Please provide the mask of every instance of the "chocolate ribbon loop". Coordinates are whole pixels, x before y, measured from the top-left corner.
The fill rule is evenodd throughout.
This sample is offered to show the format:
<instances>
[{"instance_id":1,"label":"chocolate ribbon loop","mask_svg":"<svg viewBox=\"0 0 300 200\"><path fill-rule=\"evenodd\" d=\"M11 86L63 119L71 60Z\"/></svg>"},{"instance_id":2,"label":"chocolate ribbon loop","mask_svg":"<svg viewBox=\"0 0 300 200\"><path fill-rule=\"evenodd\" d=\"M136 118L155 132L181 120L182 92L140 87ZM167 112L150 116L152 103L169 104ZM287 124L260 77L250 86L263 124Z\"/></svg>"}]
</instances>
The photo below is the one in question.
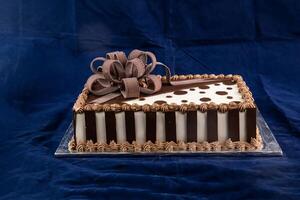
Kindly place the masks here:
<instances>
[{"instance_id":1,"label":"chocolate ribbon loop","mask_svg":"<svg viewBox=\"0 0 300 200\"><path fill-rule=\"evenodd\" d=\"M157 61L156 56L151 52L138 50L134 50L128 55L128 59L124 52L118 51L107 53L105 58L103 57L95 57L90 64L90 68L93 73L87 81L86 86L91 93L101 97L97 99L97 103L102 103L111 100L111 99L121 95L125 98L135 98L139 97L141 93L149 95L157 92L161 89L162 85L161 77L150 73L158 66L162 66L165 71L167 85L181 85L214 81L213 79L194 79L182 81L170 81L171 73L169 67L162 63ZM97 65L95 64L102 61L102 65Z\"/></svg>"},{"instance_id":2,"label":"chocolate ribbon loop","mask_svg":"<svg viewBox=\"0 0 300 200\"><path fill-rule=\"evenodd\" d=\"M140 77L144 76L145 72L145 66L143 62L139 59L137 58L133 58L135 59L130 60L126 63L125 72L126 77L133 77L142 78Z\"/></svg>"},{"instance_id":3,"label":"chocolate ribbon loop","mask_svg":"<svg viewBox=\"0 0 300 200\"><path fill-rule=\"evenodd\" d=\"M130 98L139 97L140 93L140 87L138 81L136 77L132 77L130 78L126 78L122 79L121 92L124 98Z\"/></svg>"},{"instance_id":4,"label":"chocolate ribbon loop","mask_svg":"<svg viewBox=\"0 0 300 200\"><path fill-rule=\"evenodd\" d=\"M154 54L150 52L146 52L138 50L133 50L129 55L127 60L125 53L119 51L111 52L106 54L106 58L100 57L93 59L90 65L91 70L95 73L88 79L86 84L89 91L93 94L99 96L103 96L114 92L119 91L121 95L125 98L136 98L140 96L140 93L148 94L152 94L160 90L162 86L161 80L159 76L154 75L150 75L157 63L156 58ZM95 66L96 62L103 62L102 65ZM150 63L147 63L149 57ZM107 100L107 97L104 98Z\"/></svg>"}]
</instances>

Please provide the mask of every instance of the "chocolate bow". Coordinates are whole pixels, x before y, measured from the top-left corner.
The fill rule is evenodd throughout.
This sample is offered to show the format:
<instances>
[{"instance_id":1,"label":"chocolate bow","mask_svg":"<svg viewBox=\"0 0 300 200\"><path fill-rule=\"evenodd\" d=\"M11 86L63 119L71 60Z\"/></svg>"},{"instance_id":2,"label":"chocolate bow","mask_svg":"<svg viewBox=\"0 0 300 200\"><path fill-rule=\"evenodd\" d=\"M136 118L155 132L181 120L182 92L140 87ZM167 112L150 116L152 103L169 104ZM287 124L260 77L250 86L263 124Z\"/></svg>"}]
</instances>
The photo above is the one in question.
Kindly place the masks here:
<instances>
[{"instance_id":1,"label":"chocolate bow","mask_svg":"<svg viewBox=\"0 0 300 200\"><path fill-rule=\"evenodd\" d=\"M170 78L171 75L170 70L166 65L157 61L155 56L153 53L146 51L134 50L128 55L128 59L124 52L119 51L108 53L106 54L106 58L102 57L98 57L92 60L90 67L94 73L87 81L86 85L89 91L93 94L101 97L97 99L97 103L102 103L121 95L125 98L136 98L140 96L140 93L147 94L153 94L160 90L162 86L161 77L150 73L159 65L164 67L165 71L167 84L174 85L180 85L196 83L213 81L213 79L194 79L182 81L171 81ZM95 68L95 63L99 61L104 63L102 65ZM98 87L94 87L96 83L98 83ZM150 58L150 62L148 64L148 58Z\"/></svg>"}]
</instances>

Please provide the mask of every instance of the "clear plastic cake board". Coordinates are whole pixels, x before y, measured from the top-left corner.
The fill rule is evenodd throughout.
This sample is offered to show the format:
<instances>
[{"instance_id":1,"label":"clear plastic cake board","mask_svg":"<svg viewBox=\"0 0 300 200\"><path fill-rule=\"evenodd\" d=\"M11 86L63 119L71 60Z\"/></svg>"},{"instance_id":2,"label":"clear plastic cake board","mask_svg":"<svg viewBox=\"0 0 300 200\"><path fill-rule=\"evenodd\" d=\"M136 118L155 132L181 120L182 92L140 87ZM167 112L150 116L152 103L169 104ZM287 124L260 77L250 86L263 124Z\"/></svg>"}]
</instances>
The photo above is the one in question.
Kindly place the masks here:
<instances>
[{"instance_id":1,"label":"clear plastic cake board","mask_svg":"<svg viewBox=\"0 0 300 200\"><path fill-rule=\"evenodd\" d=\"M68 143L73 136L72 123L70 124L63 137L55 153L55 157L89 157L120 156L184 156L243 156L282 156L283 154L282 150L271 131L264 119L259 111L257 113L257 125L259 129L263 142L263 147L261 150L245 151L234 150L222 151L199 151L195 152L185 151L163 152L156 153L152 152L70 152L68 149Z\"/></svg>"}]
</instances>

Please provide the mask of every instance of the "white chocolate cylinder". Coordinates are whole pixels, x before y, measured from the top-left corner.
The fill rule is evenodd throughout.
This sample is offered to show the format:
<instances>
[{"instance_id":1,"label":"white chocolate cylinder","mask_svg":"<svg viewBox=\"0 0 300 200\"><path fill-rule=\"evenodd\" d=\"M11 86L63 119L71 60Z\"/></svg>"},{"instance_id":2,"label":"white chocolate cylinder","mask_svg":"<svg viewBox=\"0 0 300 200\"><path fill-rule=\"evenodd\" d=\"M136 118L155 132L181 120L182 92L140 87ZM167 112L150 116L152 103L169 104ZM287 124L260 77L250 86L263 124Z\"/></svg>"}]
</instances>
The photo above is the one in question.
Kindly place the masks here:
<instances>
[{"instance_id":1,"label":"white chocolate cylinder","mask_svg":"<svg viewBox=\"0 0 300 200\"><path fill-rule=\"evenodd\" d=\"M186 113L178 112L179 111L175 112L176 120L176 135L177 141L181 141L186 142L187 138L187 115Z\"/></svg>"},{"instance_id":2,"label":"white chocolate cylinder","mask_svg":"<svg viewBox=\"0 0 300 200\"><path fill-rule=\"evenodd\" d=\"M207 141L207 112L203 113L201 111L197 111L197 142L202 142Z\"/></svg>"},{"instance_id":3,"label":"white chocolate cylinder","mask_svg":"<svg viewBox=\"0 0 300 200\"><path fill-rule=\"evenodd\" d=\"M218 112L217 114L218 116L218 141L222 143L226 141L228 138L228 114L227 112L225 113Z\"/></svg>"},{"instance_id":4,"label":"white chocolate cylinder","mask_svg":"<svg viewBox=\"0 0 300 200\"><path fill-rule=\"evenodd\" d=\"M77 143L85 143L86 141L86 133L85 118L85 114L83 113L80 113L76 114L76 139Z\"/></svg>"},{"instance_id":5,"label":"white chocolate cylinder","mask_svg":"<svg viewBox=\"0 0 300 200\"><path fill-rule=\"evenodd\" d=\"M105 117L105 113L103 112L97 112L95 113L96 119L96 125L97 141L99 143L106 143L106 130Z\"/></svg>"},{"instance_id":6,"label":"white chocolate cylinder","mask_svg":"<svg viewBox=\"0 0 300 200\"><path fill-rule=\"evenodd\" d=\"M139 144L142 144L146 142L146 116L144 112L140 111L134 113L135 123L136 142Z\"/></svg>"},{"instance_id":7,"label":"white chocolate cylinder","mask_svg":"<svg viewBox=\"0 0 300 200\"><path fill-rule=\"evenodd\" d=\"M247 140L246 127L246 111L244 112L239 112L239 135L240 141L245 141Z\"/></svg>"},{"instance_id":8,"label":"white chocolate cylinder","mask_svg":"<svg viewBox=\"0 0 300 200\"><path fill-rule=\"evenodd\" d=\"M164 142L166 140L165 131L165 114L162 112L157 112L156 115L156 140L159 141Z\"/></svg>"},{"instance_id":9,"label":"white chocolate cylinder","mask_svg":"<svg viewBox=\"0 0 300 200\"><path fill-rule=\"evenodd\" d=\"M125 118L125 114L124 112L120 112L115 114L116 120L116 127L117 139L117 143L122 143L126 142L126 129Z\"/></svg>"}]
</instances>

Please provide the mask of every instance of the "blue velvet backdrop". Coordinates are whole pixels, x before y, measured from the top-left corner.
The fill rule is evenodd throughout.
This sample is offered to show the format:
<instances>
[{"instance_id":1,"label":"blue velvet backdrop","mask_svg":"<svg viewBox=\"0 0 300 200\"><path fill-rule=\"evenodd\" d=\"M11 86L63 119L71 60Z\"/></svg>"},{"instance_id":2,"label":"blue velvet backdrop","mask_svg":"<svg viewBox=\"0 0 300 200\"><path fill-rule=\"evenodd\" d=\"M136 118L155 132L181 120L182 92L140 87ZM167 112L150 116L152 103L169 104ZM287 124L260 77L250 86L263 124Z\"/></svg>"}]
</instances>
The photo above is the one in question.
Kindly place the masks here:
<instances>
[{"instance_id":1,"label":"blue velvet backdrop","mask_svg":"<svg viewBox=\"0 0 300 200\"><path fill-rule=\"evenodd\" d=\"M177 198L198 199L300 199L300 141L299 137L300 125L300 78L300 0L257 0L171 1L146 0L126 1L96 1L50 0L46 1L30 0L2 0L0 5L0 128L0 199L94 199L113 197L144 199L172 199ZM172 68L172 72L178 74L195 73L242 74L253 92L257 104L283 149L285 153L284 157L263 158L247 157L193 157L101 158L57 159L53 155L71 119L71 107L90 73L88 66L91 59L113 50L124 50L128 52L135 48L153 51L160 60Z\"/></svg>"}]
</instances>

